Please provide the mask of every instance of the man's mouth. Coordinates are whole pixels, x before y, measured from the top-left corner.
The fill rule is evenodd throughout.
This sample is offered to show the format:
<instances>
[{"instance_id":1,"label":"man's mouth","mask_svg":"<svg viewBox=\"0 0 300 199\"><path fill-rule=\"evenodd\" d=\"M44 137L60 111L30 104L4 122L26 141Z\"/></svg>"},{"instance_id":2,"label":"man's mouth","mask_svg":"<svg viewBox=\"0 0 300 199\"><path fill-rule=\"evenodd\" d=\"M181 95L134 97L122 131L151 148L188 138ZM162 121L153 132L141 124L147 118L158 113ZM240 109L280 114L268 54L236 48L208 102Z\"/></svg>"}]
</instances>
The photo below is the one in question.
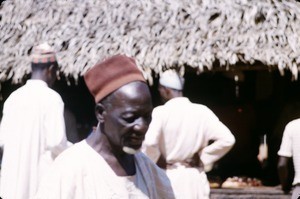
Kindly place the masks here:
<instances>
[{"instance_id":1,"label":"man's mouth","mask_svg":"<svg viewBox=\"0 0 300 199\"><path fill-rule=\"evenodd\" d=\"M139 135L134 134L127 136L125 139L126 146L129 146L134 148L137 149L141 147L142 143L144 140L144 135Z\"/></svg>"},{"instance_id":2,"label":"man's mouth","mask_svg":"<svg viewBox=\"0 0 300 199\"><path fill-rule=\"evenodd\" d=\"M131 146L132 145L141 145L144 139L144 136L135 137L131 136L129 138Z\"/></svg>"}]
</instances>

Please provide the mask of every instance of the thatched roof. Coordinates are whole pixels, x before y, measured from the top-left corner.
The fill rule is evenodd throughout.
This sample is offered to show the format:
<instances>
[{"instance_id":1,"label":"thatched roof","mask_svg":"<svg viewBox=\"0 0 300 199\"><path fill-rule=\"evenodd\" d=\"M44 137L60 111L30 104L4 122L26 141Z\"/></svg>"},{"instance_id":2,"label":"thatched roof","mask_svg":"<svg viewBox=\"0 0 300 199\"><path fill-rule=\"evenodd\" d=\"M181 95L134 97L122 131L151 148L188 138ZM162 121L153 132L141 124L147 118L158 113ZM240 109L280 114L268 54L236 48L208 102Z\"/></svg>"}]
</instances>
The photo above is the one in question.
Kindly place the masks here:
<instances>
[{"instance_id":1,"label":"thatched roof","mask_svg":"<svg viewBox=\"0 0 300 199\"><path fill-rule=\"evenodd\" d=\"M263 63L267 67L278 67L281 72L288 68L297 79L300 56L300 4L293 0L282 1L278 0L153 0L149 1L129 0L26 0L17 0L13 1L5 0L0 7L0 47L0 81L12 78L14 82L19 82L25 74L30 73L29 54L33 45L41 41L47 41L57 49L62 72L68 77L72 77L76 79L99 60L113 54L120 53L135 57L147 77L151 80L151 72L160 73L164 68L190 66L200 72L206 68L212 69L217 61L219 66L227 68L239 62L250 64L257 62Z\"/></svg>"}]
</instances>

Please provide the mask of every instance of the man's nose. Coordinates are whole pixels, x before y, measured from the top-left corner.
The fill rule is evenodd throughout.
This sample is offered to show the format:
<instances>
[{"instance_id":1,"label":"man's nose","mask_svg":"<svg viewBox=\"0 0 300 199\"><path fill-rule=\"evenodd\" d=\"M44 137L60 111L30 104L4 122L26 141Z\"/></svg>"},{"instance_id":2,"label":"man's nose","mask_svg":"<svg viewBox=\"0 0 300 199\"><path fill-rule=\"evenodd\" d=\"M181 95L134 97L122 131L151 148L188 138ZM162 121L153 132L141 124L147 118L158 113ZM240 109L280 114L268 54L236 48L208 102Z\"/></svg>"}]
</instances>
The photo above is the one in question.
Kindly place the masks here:
<instances>
[{"instance_id":1,"label":"man's nose","mask_svg":"<svg viewBox=\"0 0 300 199\"><path fill-rule=\"evenodd\" d=\"M147 131L149 124L149 122L145 119L141 118L137 120L134 126L134 130L140 132L145 133Z\"/></svg>"}]
</instances>

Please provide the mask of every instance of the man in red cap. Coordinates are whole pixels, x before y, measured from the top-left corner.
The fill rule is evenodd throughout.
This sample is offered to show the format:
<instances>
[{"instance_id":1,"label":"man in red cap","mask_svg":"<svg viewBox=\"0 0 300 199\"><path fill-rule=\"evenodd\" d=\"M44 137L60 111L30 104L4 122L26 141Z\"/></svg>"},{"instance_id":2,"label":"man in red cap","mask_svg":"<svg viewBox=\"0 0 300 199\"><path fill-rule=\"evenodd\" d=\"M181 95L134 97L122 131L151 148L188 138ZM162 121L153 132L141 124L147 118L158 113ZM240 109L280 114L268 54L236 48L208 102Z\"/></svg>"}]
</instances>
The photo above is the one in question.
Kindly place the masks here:
<instances>
[{"instance_id":1,"label":"man in red cap","mask_svg":"<svg viewBox=\"0 0 300 199\"><path fill-rule=\"evenodd\" d=\"M91 134L88 138L82 141L65 151L56 159L51 172L42 184L36 198L68 198L72 199L93 198L97 199L120 198L124 199L129 198L150 199L170 199L174 198L173 192L169 181L165 173L148 158L143 153L139 152L151 119L152 108L152 101L149 88L142 74L137 67L133 59L122 55L116 55L105 60L97 64L84 75L85 82L92 95L94 96L96 105L95 111L98 122L97 128Z\"/></svg>"},{"instance_id":2,"label":"man in red cap","mask_svg":"<svg viewBox=\"0 0 300 199\"><path fill-rule=\"evenodd\" d=\"M31 63L32 70L31 79L28 80L25 85L12 93L5 102L3 110L3 117L1 122L0 137L0 143L4 150L3 155L1 171L1 188L0 197L10 199L26 199L31 198L36 194L39 183L44 173L48 172L48 169L56 156L67 147L64 118L63 114L64 108L64 104L59 94L53 90L49 88L54 82L56 78L56 72L58 65L54 52L48 44L44 43L33 48Z\"/></svg>"}]
</instances>

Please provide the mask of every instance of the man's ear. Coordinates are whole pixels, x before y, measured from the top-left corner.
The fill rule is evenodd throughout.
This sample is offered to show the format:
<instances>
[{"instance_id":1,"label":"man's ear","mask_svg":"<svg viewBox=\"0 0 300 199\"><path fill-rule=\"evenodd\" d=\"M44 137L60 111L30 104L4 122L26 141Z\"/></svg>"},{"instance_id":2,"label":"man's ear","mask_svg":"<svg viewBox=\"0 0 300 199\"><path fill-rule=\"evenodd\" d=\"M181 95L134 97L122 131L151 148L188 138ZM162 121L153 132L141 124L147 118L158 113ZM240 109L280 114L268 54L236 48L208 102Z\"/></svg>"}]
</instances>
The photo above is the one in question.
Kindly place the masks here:
<instances>
[{"instance_id":1,"label":"man's ear","mask_svg":"<svg viewBox=\"0 0 300 199\"><path fill-rule=\"evenodd\" d=\"M97 103L95 107L95 114L97 119L100 123L104 122L104 115L105 111L104 107L102 103Z\"/></svg>"},{"instance_id":2,"label":"man's ear","mask_svg":"<svg viewBox=\"0 0 300 199\"><path fill-rule=\"evenodd\" d=\"M48 68L48 72L51 73L54 69L55 71L55 66L53 64L49 67Z\"/></svg>"},{"instance_id":3,"label":"man's ear","mask_svg":"<svg viewBox=\"0 0 300 199\"><path fill-rule=\"evenodd\" d=\"M169 96L172 91L172 89L165 87L165 93Z\"/></svg>"},{"instance_id":4,"label":"man's ear","mask_svg":"<svg viewBox=\"0 0 300 199\"><path fill-rule=\"evenodd\" d=\"M47 75L48 77L54 79L52 78L56 78L57 67L56 66L52 64L51 66L47 68Z\"/></svg>"},{"instance_id":5,"label":"man's ear","mask_svg":"<svg viewBox=\"0 0 300 199\"><path fill-rule=\"evenodd\" d=\"M172 89L165 87L163 87L163 90L165 98L170 99L172 95Z\"/></svg>"}]
</instances>

